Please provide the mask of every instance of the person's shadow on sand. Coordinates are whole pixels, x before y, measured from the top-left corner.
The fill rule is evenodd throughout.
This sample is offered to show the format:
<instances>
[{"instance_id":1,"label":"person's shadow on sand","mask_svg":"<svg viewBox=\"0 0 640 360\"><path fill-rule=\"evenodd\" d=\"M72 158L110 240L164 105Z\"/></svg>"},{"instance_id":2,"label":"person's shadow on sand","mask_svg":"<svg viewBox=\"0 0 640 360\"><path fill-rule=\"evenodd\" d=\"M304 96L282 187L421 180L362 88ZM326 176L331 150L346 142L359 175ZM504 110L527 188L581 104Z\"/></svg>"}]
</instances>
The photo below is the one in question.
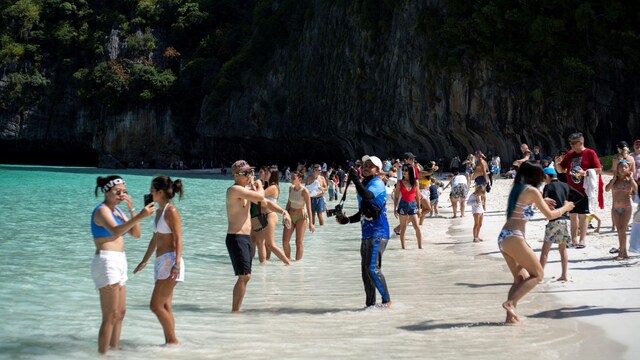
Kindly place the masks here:
<instances>
[{"instance_id":1,"label":"person's shadow on sand","mask_svg":"<svg viewBox=\"0 0 640 360\"><path fill-rule=\"evenodd\" d=\"M529 318L539 318L560 319L564 319L578 317L593 316L611 314L620 314L636 312L640 312L640 308L610 308L584 305L586 306L573 307L569 308L566 307L558 309L545 311L535 314L526 316Z\"/></svg>"}]
</instances>

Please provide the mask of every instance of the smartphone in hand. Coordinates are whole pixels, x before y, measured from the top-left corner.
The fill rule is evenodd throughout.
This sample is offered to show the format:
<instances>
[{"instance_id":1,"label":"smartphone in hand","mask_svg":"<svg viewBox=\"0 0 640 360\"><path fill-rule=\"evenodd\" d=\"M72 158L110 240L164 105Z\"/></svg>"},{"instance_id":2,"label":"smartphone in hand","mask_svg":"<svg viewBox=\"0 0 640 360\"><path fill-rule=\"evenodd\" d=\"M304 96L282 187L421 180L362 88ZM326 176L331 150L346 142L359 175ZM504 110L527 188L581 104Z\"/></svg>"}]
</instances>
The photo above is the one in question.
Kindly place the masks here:
<instances>
[{"instance_id":1,"label":"smartphone in hand","mask_svg":"<svg viewBox=\"0 0 640 360\"><path fill-rule=\"evenodd\" d=\"M153 196L150 194L145 194L144 197L144 205L145 207L149 204L153 202Z\"/></svg>"}]
</instances>

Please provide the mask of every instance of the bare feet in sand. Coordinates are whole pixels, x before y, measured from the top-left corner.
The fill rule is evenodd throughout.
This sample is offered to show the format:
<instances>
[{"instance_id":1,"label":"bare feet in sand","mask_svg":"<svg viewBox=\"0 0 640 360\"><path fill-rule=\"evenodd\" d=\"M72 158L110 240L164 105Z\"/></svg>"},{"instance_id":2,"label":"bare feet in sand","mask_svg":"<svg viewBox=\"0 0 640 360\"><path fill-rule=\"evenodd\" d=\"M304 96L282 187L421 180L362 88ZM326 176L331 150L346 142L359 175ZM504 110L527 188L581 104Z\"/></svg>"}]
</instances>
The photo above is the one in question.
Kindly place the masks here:
<instances>
[{"instance_id":1,"label":"bare feet in sand","mask_svg":"<svg viewBox=\"0 0 640 360\"><path fill-rule=\"evenodd\" d=\"M515 307L512 302L512 301L508 300L502 304L502 306L507 312L507 316L505 322L508 323L515 323L519 322L519 318L516 312L515 311Z\"/></svg>"},{"instance_id":2,"label":"bare feet in sand","mask_svg":"<svg viewBox=\"0 0 640 360\"><path fill-rule=\"evenodd\" d=\"M558 278L557 277L556 281L561 281L565 282L569 280L568 279L566 276L562 276Z\"/></svg>"}]
</instances>

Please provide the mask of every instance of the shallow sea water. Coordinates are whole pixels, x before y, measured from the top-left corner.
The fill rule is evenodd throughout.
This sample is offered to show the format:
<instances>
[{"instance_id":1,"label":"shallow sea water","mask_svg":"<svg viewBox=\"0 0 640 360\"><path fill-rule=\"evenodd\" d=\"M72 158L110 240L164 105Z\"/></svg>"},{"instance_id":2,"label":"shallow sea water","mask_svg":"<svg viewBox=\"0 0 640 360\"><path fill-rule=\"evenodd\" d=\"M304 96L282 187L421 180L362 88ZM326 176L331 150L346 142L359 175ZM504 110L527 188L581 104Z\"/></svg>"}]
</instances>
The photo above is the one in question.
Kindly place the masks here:
<instances>
[{"instance_id":1,"label":"shallow sea water","mask_svg":"<svg viewBox=\"0 0 640 360\"><path fill-rule=\"evenodd\" d=\"M574 320L552 320L538 315L557 308L550 294L534 293L520 303L520 312L529 317L522 326L503 326L504 312L500 306L506 296L511 278L503 263L486 255L497 250L495 245L474 246L468 242L472 219L428 219L423 228L425 250L417 250L413 230L408 230L407 250L401 250L398 236L392 236L383 258L383 267L394 306L389 310L378 308L363 310L364 294L360 271L360 225L339 226L331 220L313 234L306 233L304 259L286 268L276 257L263 266L254 258L252 278L245 297L242 314L230 314L231 294L235 279L224 241L227 226L223 192L233 182L228 178L201 174L172 172L172 179L183 178L186 198L176 203L183 217L184 257L187 269L185 282L177 286L173 297L177 336L183 344L174 348L161 346L164 339L160 324L147 307L153 287L152 267L134 276L131 272L143 255L151 235L151 218L143 221L141 239L126 238L125 245L130 271L127 287L127 310L121 338L122 351L112 351L108 356L127 359L272 358L322 358L326 359L399 358L555 359L588 355L590 350L581 333L598 331ZM103 198L93 196L96 177L113 173L104 169L0 165L0 253L3 257L0 281L0 358L86 359L97 355L97 336L100 323L99 299L90 276L90 265L94 250L89 225L91 211ZM120 170L138 209L153 177L161 171ZM615 342L603 339L597 350L615 355ZM355 212L355 194L347 195L346 214ZM285 206L288 184L281 184L280 205ZM282 230L278 227L275 241L280 244ZM389 212L391 227L398 223Z\"/></svg>"}]
</instances>

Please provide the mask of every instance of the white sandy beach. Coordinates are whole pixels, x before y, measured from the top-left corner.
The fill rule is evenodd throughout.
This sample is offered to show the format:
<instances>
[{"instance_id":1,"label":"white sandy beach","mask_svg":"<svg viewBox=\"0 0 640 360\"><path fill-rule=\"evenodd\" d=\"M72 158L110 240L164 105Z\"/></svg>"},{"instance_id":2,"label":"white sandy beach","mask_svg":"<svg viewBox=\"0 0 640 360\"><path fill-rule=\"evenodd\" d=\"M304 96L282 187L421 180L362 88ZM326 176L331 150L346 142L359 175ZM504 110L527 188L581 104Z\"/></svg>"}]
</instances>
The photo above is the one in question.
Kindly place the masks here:
<instances>
[{"instance_id":1,"label":"white sandy beach","mask_svg":"<svg viewBox=\"0 0 640 360\"><path fill-rule=\"evenodd\" d=\"M602 221L601 230L599 234L590 229L586 241L587 247L583 249L568 249L569 266L568 273L571 281L565 282L554 281L561 273L559 254L555 246L551 250L545 272L545 280L523 299L519 306L519 313L530 318L522 324L517 326L527 327L532 318L543 318L556 323L551 326L562 326L562 322L571 319L590 325L589 330L583 333L583 346L594 349L593 358L608 357L602 347L603 341L602 334L593 329L603 330L605 336L619 344L617 350L622 350L621 358L636 359L640 354L640 342L637 337L640 330L640 289L640 256L630 252L630 259L623 261L614 261L615 254L609 254L609 249L618 247L617 233L611 231L611 193L605 193L605 208L594 211ZM496 239L504 223L508 195L513 180L499 179L488 196L487 212L485 216L481 236L485 241L478 244L471 243L473 219L469 211L464 219L430 219L426 228L444 227L451 222L458 222L457 228L467 229L468 244L462 245L456 251L460 253L473 254L477 257L490 256L502 261L502 257L497 248ZM535 218L527 224L526 233L527 241L539 256L546 220L537 210ZM555 304L545 311L537 311L541 305L535 302L543 295L551 295ZM446 205L441 214L450 218L452 210L448 198L448 190L440 196L440 203ZM495 282L507 282L511 278L505 263L503 264L504 277ZM433 239L427 234L427 239L435 245L444 240ZM605 184L611 177L604 175ZM496 300L506 298L506 294Z\"/></svg>"},{"instance_id":2,"label":"white sandy beach","mask_svg":"<svg viewBox=\"0 0 640 360\"><path fill-rule=\"evenodd\" d=\"M465 218L451 219L452 211L446 190L440 197L440 216L426 219L423 229L424 253L416 249L414 230L409 226L407 230L407 251L400 250L398 236L392 234L383 262L390 289L396 297L398 312L413 312L416 319L432 319L405 326L405 330L429 333L433 330L461 329L468 328L471 336L476 336L479 331L472 328L500 325L505 316L500 305L505 299L511 277L497 246L496 239L504 223L508 196L513 180L497 179L489 196L481 236L485 241L481 243L472 243L473 218L468 206ZM554 358L561 355L596 359L611 355L615 358L636 359L640 354L640 341L635 340L640 329L640 285L640 256L631 252L627 261L614 261L609 249L618 246L617 233L611 231L611 193L605 193L605 209L594 209L602 223L599 235L590 228L585 249L568 249L570 282L554 281L561 274L560 258L555 246L551 250L545 272L545 280L521 301L517 310L521 317L528 318L516 329L506 331L514 333L512 348L523 352L529 336L538 338L531 341L532 347L526 354L531 358ZM537 210L536 215L526 226L527 241L539 256L546 220ZM308 241L321 241L335 231L336 224L328 224L312 235L308 234ZM483 343L474 344L468 340L457 348L457 353L477 357L472 347L487 345ZM428 272L407 280L403 268L417 261L415 269ZM247 301L251 305L253 288L258 281L268 286L278 281L271 278L253 281L248 290ZM359 236L359 229L355 226L339 229L340 237ZM191 170L187 172L217 177L222 176L214 170ZM390 197L387 203L390 226L394 227L398 222L393 216ZM454 295L449 301L459 307L453 314L443 301L443 297ZM414 309L406 303L425 298L425 308ZM465 259L459 266L461 271L450 274L450 263L459 261ZM347 204L354 208L355 191L351 187ZM548 352L537 353L546 343L550 343ZM482 274L475 273L477 267L486 267L487 272ZM442 310L442 316L433 316L436 309ZM436 351L434 355L445 356L449 353ZM471 274L464 271L465 266L473 270ZM494 335L504 336L505 332L501 330ZM458 297L470 297L469 303ZM603 175L605 183L611 178L607 175ZM328 202L328 207L334 206L337 202ZM439 276L437 280L432 281L431 276ZM313 251L313 245L309 244L309 252ZM474 309L474 302L482 306ZM421 282L412 285L411 281ZM326 306L336 305L330 302Z\"/></svg>"}]
</instances>

